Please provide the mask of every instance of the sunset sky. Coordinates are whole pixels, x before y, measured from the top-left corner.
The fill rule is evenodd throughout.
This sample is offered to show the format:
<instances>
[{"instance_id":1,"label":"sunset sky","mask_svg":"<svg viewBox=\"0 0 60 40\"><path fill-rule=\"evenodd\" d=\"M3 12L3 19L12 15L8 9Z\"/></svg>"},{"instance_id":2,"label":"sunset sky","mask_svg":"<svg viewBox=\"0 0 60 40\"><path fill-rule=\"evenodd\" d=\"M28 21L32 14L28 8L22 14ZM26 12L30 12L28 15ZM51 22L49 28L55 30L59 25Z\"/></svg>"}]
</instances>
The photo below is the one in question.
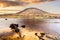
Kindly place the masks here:
<instances>
[{"instance_id":1,"label":"sunset sky","mask_svg":"<svg viewBox=\"0 0 60 40\"><path fill-rule=\"evenodd\" d=\"M25 8L36 7L34 8L39 8L41 10L51 13L56 14L60 14L60 0L56 0L56 1L47 2L43 2L38 4L34 4L23 6L15 6L11 7L10 5L10 7L0 8L0 10L24 10ZM2 12L5 13L12 13L10 12L15 13L19 11L17 11L0 11L1 14Z\"/></svg>"}]
</instances>

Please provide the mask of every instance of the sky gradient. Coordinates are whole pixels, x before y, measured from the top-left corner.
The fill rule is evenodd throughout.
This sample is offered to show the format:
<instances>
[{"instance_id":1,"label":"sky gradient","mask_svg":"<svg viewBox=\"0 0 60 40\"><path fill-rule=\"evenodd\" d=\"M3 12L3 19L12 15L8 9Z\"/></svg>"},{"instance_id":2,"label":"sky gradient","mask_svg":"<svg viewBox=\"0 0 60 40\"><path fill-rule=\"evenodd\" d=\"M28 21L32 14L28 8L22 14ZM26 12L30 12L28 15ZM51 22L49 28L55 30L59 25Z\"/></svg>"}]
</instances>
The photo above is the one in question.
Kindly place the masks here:
<instances>
[{"instance_id":1,"label":"sky gradient","mask_svg":"<svg viewBox=\"0 0 60 40\"><path fill-rule=\"evenodd\" d=\"M29 5L29 7L36 7L42 10L55 14L60 14L60 1L54 1L52 2L48 2L40 4L37 4L33 6L34 5Z\"/></svg>"},{"instance_id":2,"label":"sky gradient","mask_svg":"<svg viewBox=\"0 0 60 40\"><path fill-rule=\"evenodd\" d=\"M59 14L60 14L60 1L53 1L55 2L50 2L42 5L41 8L42 9L48 12Z\"/></svg>"},{"instance_id":3,"label":"sky gradient","mask_svg":"<svg viewBox=\"0 0 60 40\"><path fill-rule=\"evenodd\" d=\"M34 4L23 6L18 6L10 7L0 8L0 10L20 10L20 11L25 9L26 8L34 7L35 8L39 8L41 10L51 13L56 14L60 14L60 0L56 0L56 1L47 2L43 2L38 4ZM15 13L19 11L0 11L1 14L6 13Z\"/></svg>"}]
</instances>

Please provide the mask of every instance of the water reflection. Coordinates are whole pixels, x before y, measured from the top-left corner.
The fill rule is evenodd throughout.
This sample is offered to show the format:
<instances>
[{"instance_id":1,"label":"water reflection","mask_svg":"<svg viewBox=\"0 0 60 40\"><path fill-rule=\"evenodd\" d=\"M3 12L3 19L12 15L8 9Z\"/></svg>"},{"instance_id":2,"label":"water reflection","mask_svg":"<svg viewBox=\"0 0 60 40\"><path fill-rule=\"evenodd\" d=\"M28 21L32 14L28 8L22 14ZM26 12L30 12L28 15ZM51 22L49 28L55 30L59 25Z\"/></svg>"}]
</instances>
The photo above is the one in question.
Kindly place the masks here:
<instances>
[{"instance_id":1,"label":"water reflection","mask_svg":"<svg viewBox=\"0 0 60 40\"><path fill-rule=\"evenodd\" d=\"M56 33L54 34L60 35L60 19L43 19L45 20L44 24L41 25L43 25L42 29L46 30L46 33L52 33L50 34ZM0 29L4 30L6 28L9 28L10 24L14 23L15 24L19 24L20 27L22 25L21 21L23 20L16 18L12 19L14 18L11 19L9 18L8 17L6 21L5 18L0 18ZM40 28L37 26L38 29L41 29L41 26ZM47 26L44 25L47 24ZM40 25L40 24L39 23L39 25ZM8 29L6 29L6 30L7 30ZM37 30L37 29L36 28L36 30Z\"/></svg>"}]
</instances>

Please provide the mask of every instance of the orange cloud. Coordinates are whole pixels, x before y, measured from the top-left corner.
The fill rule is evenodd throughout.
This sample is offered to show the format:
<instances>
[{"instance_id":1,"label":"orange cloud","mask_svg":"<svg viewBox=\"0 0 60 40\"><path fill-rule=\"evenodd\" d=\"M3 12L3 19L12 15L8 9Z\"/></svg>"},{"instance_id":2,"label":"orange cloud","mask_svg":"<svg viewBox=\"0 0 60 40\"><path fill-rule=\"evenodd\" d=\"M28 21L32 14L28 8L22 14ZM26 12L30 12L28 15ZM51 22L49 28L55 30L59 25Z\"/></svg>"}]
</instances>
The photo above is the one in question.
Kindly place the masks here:
<instances>
[{"instance_id":1,"label":"orange cloud","mask_svg":"<svg viewBox=\"0 0 60 40\"><path fill-rule=\"evenodd\" d=\"M0 0L0 7L4 7L11 6L23 5L35 3L42 3L47 1L51 2L49 1L56 1L54 0Z\"/></svg>"},{"instance_id":2,"label":"orange cloud","mask_svg":"<svg viewBox=\"0 0 60 40\"><path fill-rule=\"evenodd\" d=\"M12 6L21 5L17 2L9 1L2 1L0 0L0 7L5 7Z\"/></svg>"},{"instance_id":3,"label":"orange cloud","mask_svg":"<svg viewBox=\"0 0 60 40\"><path fill-rule=\"evenodd\" d=\"M38 3L48 1L56 1L54 0L19 0L26 3Z\"/></svg>"}]
</instances>

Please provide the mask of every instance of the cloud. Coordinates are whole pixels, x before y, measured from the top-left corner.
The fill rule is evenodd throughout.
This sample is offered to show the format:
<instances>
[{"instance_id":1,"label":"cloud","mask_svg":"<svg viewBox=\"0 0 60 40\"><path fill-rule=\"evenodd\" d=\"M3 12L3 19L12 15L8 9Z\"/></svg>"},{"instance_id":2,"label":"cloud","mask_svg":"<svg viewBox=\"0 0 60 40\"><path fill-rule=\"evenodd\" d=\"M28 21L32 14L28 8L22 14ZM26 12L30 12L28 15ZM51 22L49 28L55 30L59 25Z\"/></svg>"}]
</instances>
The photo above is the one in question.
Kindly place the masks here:
<instances>
[{"instance_id":1,"label":"cloud","mask_svg":"<svg viewBox=\"0 0 60 40\"><path fill-rule=\"evenodd\" d=\"M49 1L56 1L54 0L19 0L26 3L37 3Z\"/></svg>"},{"instance_id":2,"label":"cloud","mask_svg":"<svg viewBox=\"0 0 60 40\"><path fill-rule=\"evenodd\" d=\"M15 6L19 5L22 6L26 6L28 4L36 3L34 4L39 3L43 2L41 3L43 3L47 1L49 2L52 1L56 1L54 0L0 0L0 4L2 1L2 5L0 5L0 6L4 5L2 6Z\"/></svg>"},{"instance_id":3,"label":"cloud","mask_svg":"<svg viewBox=\"0 0 60 40\"><path fill-rule=\"evenodd\" d=\"M12 6L23 5L17 2L12 1L8 1L4 0L6 1L2 0L3 1L0 0L0 7L7 7Z\"/></svg>"}]
</instances>

